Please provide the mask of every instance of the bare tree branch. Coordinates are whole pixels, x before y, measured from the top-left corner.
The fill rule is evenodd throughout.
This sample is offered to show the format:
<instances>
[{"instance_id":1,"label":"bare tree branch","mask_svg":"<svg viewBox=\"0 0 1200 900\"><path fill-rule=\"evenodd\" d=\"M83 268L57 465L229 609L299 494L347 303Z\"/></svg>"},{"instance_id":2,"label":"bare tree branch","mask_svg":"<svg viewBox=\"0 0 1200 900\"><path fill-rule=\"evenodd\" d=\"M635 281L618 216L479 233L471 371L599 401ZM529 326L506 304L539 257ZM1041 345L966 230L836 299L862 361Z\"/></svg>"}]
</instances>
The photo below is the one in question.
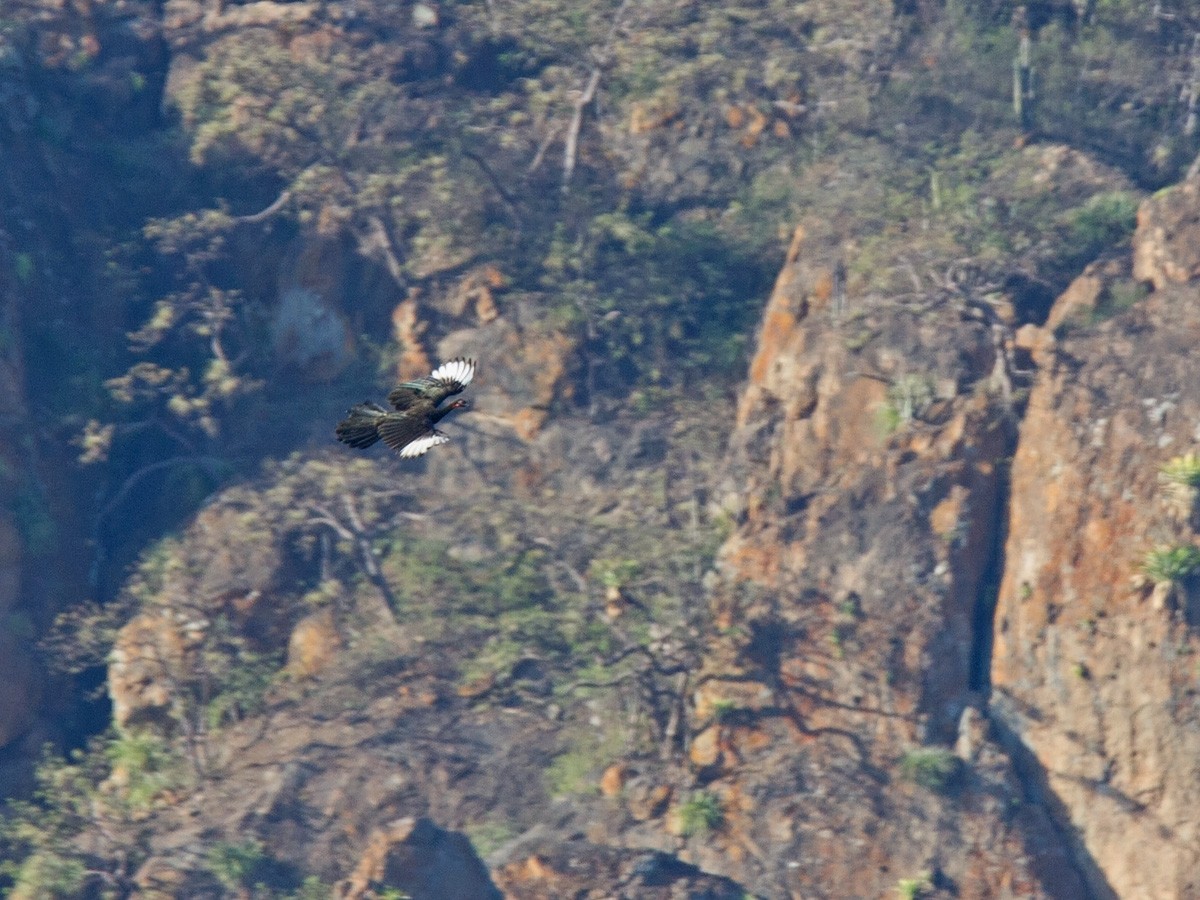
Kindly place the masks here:
<instances>
[{"instance_id":1,"label":"bare tree branch","mask_svg":"<svg viewBox=\"0 0 1200 900\"><path fill-rule=\"evenodd\" d=\"M593 54L595 62L585 86L574 104L572 116L568 126L564 152L562 190L567 191L576 166L578 140L582 125L584 109L594 100L603 70L610 60L612 47L618 30L623 21L625 13L630 4L630 0L624 0L616 12L601 49Z\"/></svg>"},{"instance_id":2,"label":"bare tree branch","mask_svg":"<svg viewBox=\"0 0 1200 900\"><path fill-rule=\"evenodd\" d=\"M256 223L261 222L272 216L278 212L290 201L292 194L291 189L284 189L272 203L257 213L234 217L233 221L239 223Z\"/></svg>"},{"instance_id":3,"label":"bare tree branch","mask_svg":"<svg viewBox=\"0 0 1200 900\"><path fill-rule=\"evenodd\" d=\"M592 71L586 86L575 102L572 117L568 126L564 152L562 191L567 192L576 165L577 147L579 135L581 129L584 109L594 98L601 76L601 70L598 65Z\"/></svg>"}]
</instances>

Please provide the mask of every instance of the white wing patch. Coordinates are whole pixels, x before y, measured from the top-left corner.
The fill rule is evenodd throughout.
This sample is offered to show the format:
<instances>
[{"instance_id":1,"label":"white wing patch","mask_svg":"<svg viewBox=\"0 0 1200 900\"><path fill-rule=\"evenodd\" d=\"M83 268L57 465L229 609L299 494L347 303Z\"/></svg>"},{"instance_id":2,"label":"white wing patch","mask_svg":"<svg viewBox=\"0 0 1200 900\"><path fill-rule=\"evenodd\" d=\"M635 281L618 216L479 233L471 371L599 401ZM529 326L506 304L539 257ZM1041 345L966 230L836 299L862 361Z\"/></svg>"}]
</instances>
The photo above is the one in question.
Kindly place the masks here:
<instances>
[{"instance_id":1,"label":"white wing patch","mask_svg":"<svg viewBox=\"0 0 1200 900\"><path fill-rule=\"evenodd\" d=\"M469 359L461 358L456 358L441 365L432 372L430 378L439 381L453 381L465 387L472 381L475 371L475 362Z\"/></svg>"},{"instance_id":2,"label":"white wing patch","mask_svg":"<svg viewBox=\"0 0 1200 900\"><path fill-rule=\"evenodd\" d=\"M401 458L414 458L423 455L431 448L449 441L449 437L440 431L435 431L408 443L398 452Z\"/></svg>"}]
</instances>

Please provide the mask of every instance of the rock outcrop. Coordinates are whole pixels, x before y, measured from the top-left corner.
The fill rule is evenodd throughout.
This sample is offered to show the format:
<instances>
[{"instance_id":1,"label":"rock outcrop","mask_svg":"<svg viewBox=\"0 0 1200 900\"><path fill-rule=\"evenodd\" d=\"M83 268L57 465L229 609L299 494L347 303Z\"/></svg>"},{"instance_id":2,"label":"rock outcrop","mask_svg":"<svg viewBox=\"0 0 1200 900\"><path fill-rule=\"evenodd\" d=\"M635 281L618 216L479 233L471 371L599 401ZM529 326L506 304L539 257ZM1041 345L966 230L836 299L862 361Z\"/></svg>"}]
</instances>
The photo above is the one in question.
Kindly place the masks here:
<instances>
[{"instance_id":1,"label":"rock outcrop","mask_svg":"<svg viewBox=\"0 0 1200 900\"><path fill-rule=\"evenodd\" d=\"M1162 466L1195 452L1200 440L1200 392L1195 375L1194 349L1200 337L1200 302L1193 223L1200 213L1196 180L1143 203L1134 244L1134 272L1157 288L1145 301L1091 329L1068 332L1047 356L1032 391L1013 465L1009 532L995 624L992 708L1052 803L1063 828L1097 864L1091 886L1095 896L1184 897L1200 892L1197 832L1200 827L1200 703L1196 689L1197 609L1193 562L1172 569L1153 565L1154 554L1195 551L1197 536L1189 509L1180 511L1178 498L1192 489L1162 474Z\"/></svg>"},{"instance_id":2,"label":"rock outcrop","mask_svg":"<svg viewBox=\"0 0 1200 900\"><path fill-rule=\"evenodd\" d=\"M501 868L496 874L496 881L511 900L556 900L563 897L588 897L602 885L619 885L623 896L657 900L671 900L682 897L716 900L740 900L746 896L745 888L730 879L706 873L667 853L595 845L584 839L545 844L537 852Z\"/></svg>"},{"instance_id":3,"label":"rock outcrop","mask_svg":"<svg viewBox=\"0 0 1200 900\"><path fill-rule=\"evenodd\" d=\"M1194 175L1181 184L1147 199L1139 209L1133 256L1134 274L1139 280L1148 281L1158 290L1174 284L1186 284L1200 277L1200 221L1197 217L1200 206L1200 178Z\"/></svg>"},{"instance_id":4,"label":"rock outcrop","mask_svg":"<svg viewBox=\"0 0 1200 900\"><path fill-rule=\"evenodd\" d=\"M415 899L443 900L500 900L502 895L492 882L483 863L474 852L470 842L464 835L443 830L427 818L415 819L408 817L391 823L373 833L355 870L337 892L341 900L358 900L375 896L375 891L384 886L401 891Z\"/></svg>"},{"instance_id":5,"label":"rock outcrop","mask_svg":"<svg viewBox=\"0 0 1200 900\"><path fill-rule=\"evenodd\" d=\"M987 597L1003 520L1004 460L1013 447L1016 407L1006 407L1007 350L983 318L949 300L934 313L892 305L856 306L843 292L837 254L825 239L798 232L766 312L732 441L724 502L739 523L719 555L721 580L716 590L718 624L742 635L708 657L696 696L698 719L712 722L693 739L691 760L726 787L729 843L720 866L710 848L695 857L711 870L727 872L769 896L819 895L834 883L839 895L882 896L919 872L936 873L931 883L955 884L967 896L1080 896L1078 867L1041 804L1029 804L1015 820L1006 812L1028 799L1016 772L991 738L984 708L989 619ZM942 797L905 783L911 760L949 757L955 742L970 761L965 781ZM788 784L751 774L759 770L796 773Z\"/></svg>"}]
</instances>

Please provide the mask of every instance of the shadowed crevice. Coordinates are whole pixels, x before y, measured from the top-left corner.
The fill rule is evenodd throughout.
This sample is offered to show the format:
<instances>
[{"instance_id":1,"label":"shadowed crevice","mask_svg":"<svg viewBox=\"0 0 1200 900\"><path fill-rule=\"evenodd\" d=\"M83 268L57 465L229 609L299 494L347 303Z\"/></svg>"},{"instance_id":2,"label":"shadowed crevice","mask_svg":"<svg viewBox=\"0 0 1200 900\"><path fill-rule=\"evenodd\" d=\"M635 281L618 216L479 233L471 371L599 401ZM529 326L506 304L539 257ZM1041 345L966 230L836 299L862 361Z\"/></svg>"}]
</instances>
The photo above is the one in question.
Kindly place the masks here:
<instances>
[{"instance_id":1,"label":"shadowed crevice","mask_svg":"<svg viewBox=\"0 0 1200 900\"><path fill-rule=\"evenodd\" d=\"M990 716L995 737L1010 759L1022 791L1022 802L1041 813L1046 828L1056 839L1059 853L1039 841L1037 832L1027 829L1022 830L1033 869L1049 896L1069 900L1081 897L1091 900L1118 900L1118 895L1072 825L1067 808L1050 787L1046 770L1014 731L1004 720L1003 703L998 703ZM1069 878L1063 868L1064 863L1075 877Z\"/></svg>"}]
</instances>

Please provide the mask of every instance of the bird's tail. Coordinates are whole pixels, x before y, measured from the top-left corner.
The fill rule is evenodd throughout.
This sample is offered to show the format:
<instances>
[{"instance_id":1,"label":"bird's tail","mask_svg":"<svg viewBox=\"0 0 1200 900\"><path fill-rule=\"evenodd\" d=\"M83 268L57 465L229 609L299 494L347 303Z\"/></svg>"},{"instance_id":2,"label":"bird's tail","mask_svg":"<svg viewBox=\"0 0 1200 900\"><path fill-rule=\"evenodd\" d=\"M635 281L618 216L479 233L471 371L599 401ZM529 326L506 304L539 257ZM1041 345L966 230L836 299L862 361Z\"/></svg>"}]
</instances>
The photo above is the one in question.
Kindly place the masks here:
<instances>
[{"instance_id":1,"label":"bird's tail","mask_svg":"<svg viewBox=\"0 0 1200 900\"><path fill-rule=\"evenodd\" d=\"M363 402L350 408L345 419L338 424L335 433L338 440L354 448L361 449L369 447L381 438L377 427L388 411L373 403Z\"/></svg>"}]
</instances>

